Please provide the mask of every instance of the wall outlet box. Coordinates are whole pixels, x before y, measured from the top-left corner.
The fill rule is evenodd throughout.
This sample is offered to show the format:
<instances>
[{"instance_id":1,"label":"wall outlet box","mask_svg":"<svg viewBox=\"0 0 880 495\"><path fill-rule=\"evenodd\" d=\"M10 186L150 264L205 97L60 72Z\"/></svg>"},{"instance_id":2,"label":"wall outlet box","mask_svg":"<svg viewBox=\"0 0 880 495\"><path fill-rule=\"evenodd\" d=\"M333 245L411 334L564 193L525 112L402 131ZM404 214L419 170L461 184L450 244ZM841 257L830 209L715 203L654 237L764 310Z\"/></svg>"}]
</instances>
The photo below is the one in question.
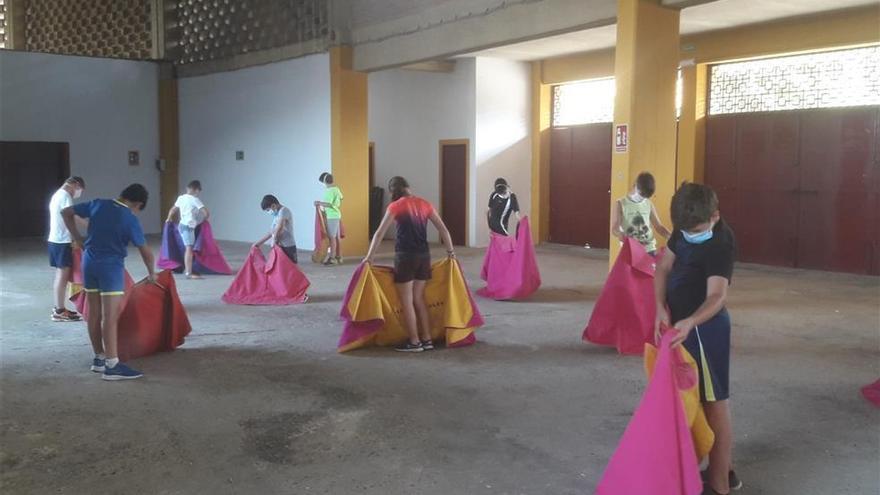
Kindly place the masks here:
<instances>
[{"instance_id":1,"label":"wall outlet box","mask_svg":"<svg viewBox=\"0 0 880 495\"><path fill-rule=\"evenodd\" d=\"M236 161L243 161L244 159L244 151L236 151L235 153L235 157Z\"/></svg>"},{"instance_id":2,"label":"wall outlet box","mask_svg":"<svg viewBox=\"0 0 880 495\"><path fill-rule=\"evenodd\" d=\"M128 164L131 166L138 166L139 164L139 151L129 151L128 154Z\"/></svg>"}]
</instances>

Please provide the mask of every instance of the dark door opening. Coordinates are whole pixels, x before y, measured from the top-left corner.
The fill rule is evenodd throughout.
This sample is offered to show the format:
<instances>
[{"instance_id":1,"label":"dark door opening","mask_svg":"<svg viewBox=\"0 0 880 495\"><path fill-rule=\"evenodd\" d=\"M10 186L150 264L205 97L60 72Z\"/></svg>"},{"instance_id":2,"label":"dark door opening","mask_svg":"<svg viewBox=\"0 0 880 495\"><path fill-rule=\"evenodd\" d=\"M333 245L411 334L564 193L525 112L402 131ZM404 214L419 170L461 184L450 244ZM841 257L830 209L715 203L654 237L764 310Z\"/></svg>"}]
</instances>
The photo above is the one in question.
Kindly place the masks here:
<instances>
[{"instance_id":1,"label":"dark door opening","mask_svg":"<svg viewBox=\"0 0 880 495\"><path fill-rule=\"evenodd\" d=\"M5 238L45 236L48 231L48 219L47 206L52 195L69 175L69 143L41 142L15 142L5 141L0 143L0 221L0 237Z\"/></svg>"},{"instance_id":2,"label":"dark door opening","mask_svg":"<svg viewBox=\"0 0 880 495\"><path fill-rule=\"evenodd\" d=\"M467 245L467 196L468 174L468 141L440 141L440 214L449 231L454 245Z\"/></svg>"}]
</instances>

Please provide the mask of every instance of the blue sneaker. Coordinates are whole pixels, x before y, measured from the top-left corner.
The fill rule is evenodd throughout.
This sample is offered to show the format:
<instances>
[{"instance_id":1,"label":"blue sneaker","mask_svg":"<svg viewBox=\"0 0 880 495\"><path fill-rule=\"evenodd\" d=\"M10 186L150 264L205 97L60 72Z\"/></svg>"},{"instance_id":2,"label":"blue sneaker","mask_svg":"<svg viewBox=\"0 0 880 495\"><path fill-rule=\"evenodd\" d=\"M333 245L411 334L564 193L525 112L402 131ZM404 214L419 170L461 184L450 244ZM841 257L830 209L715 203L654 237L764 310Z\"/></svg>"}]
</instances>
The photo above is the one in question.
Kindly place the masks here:
<instances>
[{"instance_id":1,"label":"blue sneaker","mask_svg":"<svg viewBox=\"0 0 880 495\"><path fill-rule=\"evenodd\" d=\"M102 358L95 357L92 364L90 368L92 372L101 373L105 372L105 363L106 365L105 359L100 359Z\"/></svg>"},{"instance_id":2,"label":"blue sneaker","mask_svg":"<svg viewBox=\"0 0 880 495\"><path fill-rule=\"evenodd\" d=\"M112 381L127 380L140 378L144 375L139 371L135 370L120 362L113 367L105 367L102 378L104 380Z\"/></svg>"}]
</instances>

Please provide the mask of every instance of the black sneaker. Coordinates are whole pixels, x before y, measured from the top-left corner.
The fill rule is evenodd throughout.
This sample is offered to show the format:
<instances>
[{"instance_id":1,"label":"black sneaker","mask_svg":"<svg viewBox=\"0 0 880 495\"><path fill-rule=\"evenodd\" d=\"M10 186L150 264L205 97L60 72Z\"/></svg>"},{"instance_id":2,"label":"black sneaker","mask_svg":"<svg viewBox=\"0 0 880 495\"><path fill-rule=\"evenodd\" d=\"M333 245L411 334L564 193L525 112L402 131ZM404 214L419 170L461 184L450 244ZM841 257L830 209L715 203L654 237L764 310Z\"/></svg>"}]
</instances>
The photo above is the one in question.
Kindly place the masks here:
<instances>
[{"instance_id":1,"label":"black sneaker","mask_svg":"<svg viewBox=\"0 0 880 495\"><path fill-rule=\"evenodd\" d=\"M53 309L51 316L52 321L59 322L70 322L81 321L82 319L81 315L73 311L71 311L65 308L61 309Z\"/></svg>"},{"instance_id":2,"label":"black sneaker","mask_svg":"<svg viewBox=\"0 0 880 495\"><path fill-rule=\"evenodd\" d=\"M731 491L736 491L741 490L743 486L743 482L741 481L733 470L729 470L729 486ZM701 478L704 483L708 483L708 470L704 470L700 472Z\"/></svg>"},{"instance_id":3,"label":"black sneaker","mask_svg":"<svg viewBox=\"0 0 880 495\"><path fill-rule=\"evenodd\" d=\"M423 352L425 349L421 343L417 344L413 344L409 342L404 343L394 348L397 352Z\"/></svg>"},{"instance_id":4,"label":"black sneaker","mask_svg":"<svg viewBox=\"0 0 880 495\"><path fill-rule=\"evenodd\" d=\"M433 350L435 349L435 347L432 340L428 340L426 341L422 341L421 344L422 348L426 351Z\"/></svg>"}]
</instances>

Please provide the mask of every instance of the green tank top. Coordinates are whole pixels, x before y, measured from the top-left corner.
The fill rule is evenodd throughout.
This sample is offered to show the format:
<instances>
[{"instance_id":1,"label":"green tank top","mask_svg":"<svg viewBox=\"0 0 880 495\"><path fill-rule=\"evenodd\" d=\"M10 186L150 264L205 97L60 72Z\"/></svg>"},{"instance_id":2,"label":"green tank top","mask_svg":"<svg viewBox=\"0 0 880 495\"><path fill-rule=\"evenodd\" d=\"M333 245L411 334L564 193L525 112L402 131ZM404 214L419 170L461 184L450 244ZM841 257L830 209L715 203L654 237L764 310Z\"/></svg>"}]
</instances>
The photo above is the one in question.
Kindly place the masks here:
<instances>
[{"instance_id":1,"label":"green tank top","mask_svg":"<svg viewBox=\"0 0 880 495\"><path fill-rule=\"evenodd\" d=\"M645 247L646 251L651 252L656 251L656 242L650 220L653 206L649 199L645 199L640 202L635 202L631 200L629 195L619 200L622 212L621 225L625 236L634 238Z\"/></svg>"}]
</instances>

